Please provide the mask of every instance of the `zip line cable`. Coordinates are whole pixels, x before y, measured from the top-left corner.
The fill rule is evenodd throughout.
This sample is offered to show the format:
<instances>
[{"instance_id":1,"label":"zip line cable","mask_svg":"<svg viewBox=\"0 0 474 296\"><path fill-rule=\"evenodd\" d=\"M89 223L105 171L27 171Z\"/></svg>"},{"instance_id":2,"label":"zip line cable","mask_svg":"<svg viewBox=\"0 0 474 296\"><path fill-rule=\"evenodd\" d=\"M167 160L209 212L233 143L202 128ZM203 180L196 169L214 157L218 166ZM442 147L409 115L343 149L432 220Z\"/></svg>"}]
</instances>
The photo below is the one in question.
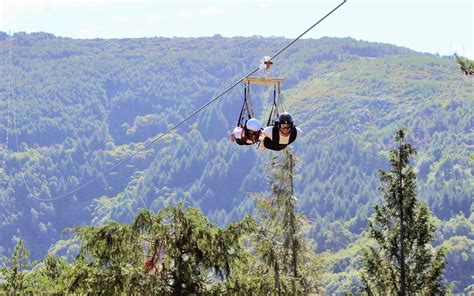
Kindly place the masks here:
<instances>
[{"instance_id":1,"label":"zip line cable","mask_svg":"<svg viewBox=\"0 0 474 296\"><path fill-rule=\"evenodd\" d=\"M20 157L17 157L20 171L23 182L29 194L35 199L39 201L46 201L51 199L43 199L35 197L35 196L32 192L25 178L25 172L23 168L23 166L21 162ZM15 132L15 136L16 150L17 153L20 152L18 138L17 134L18 134L17 124L16 119L16 114L13 110L13 120Z\"/></svg>"},{"instance_id":2,"label":"zip line cable","mask_svg":"<svg viewBox=\"0 0 474 296\"><path fill-rule=\"evenodd\" d=\"M10 120L12 91L11 82L11 70L12 48L12 44L13 40L10 36L7 42L8 51L7 62L7 68L8 74L7 78L8 80L7 103L6 127L5 148L5 154L4 152L2 163L0 167L0 175L4 174L6 178L6 168L5 170L6 161L8 154L9 137L10 131Z\"/></svg>"},{"instance_id":3,"label":"zip line cable","mask_svg":"<svg viewBox=\"0 0 474 296\"><path fill-rule=\"evenodd\" d=\"M26 186L33 199L40 201L51 201L63 198L71 195L83 188L93 183L127 162L140 153L148 149L152 145L159 140L176 129L189 119L193 117L204 109L227 93L242 82L246 78L250 76L259 70L259 66L253 70L223 91L218 95L200 107L178 123L163 133L156 136L148 143L129 156L117 162L108 169L100 173L95 177L64 194L54 197L45 199L34 196L29 189L28 186ZM301 34L285 46L272 56L271 56L269 60L270 62L291 46L303 36L320 23L344 4L345 4L347 0L345 0L320 19Z\"/></svg>"},{"instance_id":4,"label":"zip line cable","mask_svg":"<svg viewBox=\"0 0 474 296\"><path fill-rule=\"evenodd\" d=\"M11 71L12 49L12 45L13 39L10 35L7 41L8 52L7 59L7 68L8 76L7 74L8 83L7 81L8 86L7 95L7 106L6 127L5 150L3 157L2 163L0 169L0 178L2 174L6 181L7 180L6 167L6 162L8 155L8 150L10 130L11 105L12 92L11 81ZM12 222L6 214L5 216L5 211L3 208L1 212L5 220L8 224L12 224ZM8 192L6 189L4 192Z\"/></svg>"},{"instance_id":5,"label":"zip line cable","mask_svg":"<svg viewBox=\"0 0 474 296\"><path fill-rule=\"evenodd\" d=\"M8 114L12 114L8 119L8 123L10 122L10 117L14 117L13 118L13 126L15 133L15 139L16 153L20 152L19 144L18 139L18 131L16 119L16 113L13 107L10 106L10 102L13 97L11 73L12 72L11 68L12 60L12 50L14 39L10 34L8 42L9 51L8 58L9 58L8 65L8 89L9 87L8 94ZM32 192L25 178L25 173L21 162L20 157L16 157L18 161L19 169L25 187L30 195L34 198L36 197ZM7 130L7 139L8 141L9 128L8 124ZM8 144L6 148L8 152ZM5 176L6 178L6 171ZM6 159L6 153L5 156Z\"/></svg>"}]
</instances>

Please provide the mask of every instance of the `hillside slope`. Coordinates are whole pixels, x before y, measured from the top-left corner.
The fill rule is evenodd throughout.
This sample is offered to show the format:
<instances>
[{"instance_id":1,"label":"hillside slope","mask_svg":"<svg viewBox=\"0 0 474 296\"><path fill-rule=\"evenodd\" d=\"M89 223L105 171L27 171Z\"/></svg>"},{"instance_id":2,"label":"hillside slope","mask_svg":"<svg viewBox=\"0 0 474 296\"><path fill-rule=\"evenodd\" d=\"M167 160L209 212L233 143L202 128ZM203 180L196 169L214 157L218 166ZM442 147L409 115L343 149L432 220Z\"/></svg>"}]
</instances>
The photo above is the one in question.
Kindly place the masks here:
<instances>
[{"instance_id":1,"label":"hillside slope","mask_svg":"<svg viewBox=\"0 0 474 296\"><path fill-rule=\"evenodd\" d=\"M253 147L239 147L229 142L228 135L235 124L242 101L243 86L235 89L129 162L103 177L99 174L146 144L148 140L171 127L254 68L262 56L275 52L289 41L281 38L223 38L219 36L203 38L164 38L93 40L78 40L56 37L47 33L15 34L9 66L7 34L0 35L0 160L3 165L1 177L0 256L9 253L17 237L24 237L28 245L34 245L33 257L43 257L49 246L58 240L63 229L75 225L100 224L109 219L129 222L140 207L156 210L164 205L183 200L202 209L213 221L224 224L236 219L252 210L254 202L249 193L267 191L265 165L273 152L257 153ZM385 152L391 147L394 130L407 127L409 138L419 152L415 163L419 176L418 193L439 219L447 221L459 213L469 217L474 190L472 158L474 154L473 80L460 74L456 64L450 59L424 54L387 44L372 43L350 39L323 38L318 40L301 40L275 61L271 74L285 77L283 92L286 105L303 131L303 137L292 146L302 162L296 187L301 209L314 224L308 234L318 242L318 250L339 250L355 239L334 240L335 222L347 222L349 231L356 236L365 228L365 220L375 201L379 199L377 170L388 166ZM271 91L255 86L252 93L259 119L266 121ZM71 195L60 196L98 176L97 180ZM11 71L11 97L8 83L9 67Z\"/></svg>"}]
</instances>

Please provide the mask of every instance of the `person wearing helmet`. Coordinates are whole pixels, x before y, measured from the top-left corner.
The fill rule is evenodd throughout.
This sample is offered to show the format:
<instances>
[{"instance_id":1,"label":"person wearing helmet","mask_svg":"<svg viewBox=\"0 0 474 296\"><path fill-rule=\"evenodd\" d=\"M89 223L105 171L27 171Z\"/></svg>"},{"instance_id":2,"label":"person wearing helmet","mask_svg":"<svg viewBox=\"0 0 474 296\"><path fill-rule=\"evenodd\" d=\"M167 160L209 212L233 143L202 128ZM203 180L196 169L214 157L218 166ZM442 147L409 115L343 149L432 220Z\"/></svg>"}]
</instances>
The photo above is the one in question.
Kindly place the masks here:
<instances>
[{"instance_id":1,"label":"person wearing helmet","mask_svg":"<svg viewBox=\"0 0 474 296\"><path fill-rule=\"evenodd\" d=\"M247 120L244 127L238 126L236 127L230 137L232 142L236 142L239 145L251 145L261 141L261 132L262 130L260 122L256 118L252 118Z\"/></svg>"},{"instance_id":2,"label":"person wearing helmet","mask_svg":"<svg viewBox=\"0 0 474 296\"><path fill-rule=\"evenodd\" d=\"M294 126L293 120L291 114L287 112L283 112L273 126L269 126L263 129L263 147L260 147L260 150L268 149L272 150L279 151L285 148L290 144L295 141L298 135L301 135L301 130Z\"/></svg>"}]
</instances>

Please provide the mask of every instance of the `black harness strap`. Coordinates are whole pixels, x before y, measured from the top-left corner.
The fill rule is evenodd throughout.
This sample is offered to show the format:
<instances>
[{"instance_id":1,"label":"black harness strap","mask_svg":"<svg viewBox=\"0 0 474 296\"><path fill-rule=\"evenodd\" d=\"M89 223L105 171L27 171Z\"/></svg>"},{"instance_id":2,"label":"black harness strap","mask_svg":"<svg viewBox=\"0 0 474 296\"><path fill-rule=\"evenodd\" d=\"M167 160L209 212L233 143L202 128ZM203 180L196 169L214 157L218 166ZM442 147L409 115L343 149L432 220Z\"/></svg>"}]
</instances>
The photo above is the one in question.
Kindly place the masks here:
<instances>
[{"instance_id":1,"label":"black harness strap","mask_svg":"<svg viewBox=\"0 0 474 296\"><path fill-rule=\"evenodd\" d=\"M248 82L247 85L247 93L246 91L247 96L246 98L248 114L248 119L250 119L254 117L254 110L252 101L250 93L250 82Z\"/></svg>"},{"instance_id":2,"label":"black harness strap","mask_svg":"<svg viewBox=\"0 0 474 296\"><path fill-rule=\"evenodd\" d=\"M237 122L237 126L241 126L241 125L243 118L244 112L246 105L246 88L244 88L244 102L242 106L240 114Z\"/></svg>"},{"instance_id":3,"label":"black harness strap","mask_svg":"<svg viewBox=\"0 0 474 296\"><path fill-rule=\"evenodd\" d=\"M238 120L237 125L241 127L245 127L245 122L249 119L253 118L254 117L253 112L253 110L250 98L250 89L249 84L245 83L244 88L244 100Z\"/></svg>"},{"instance_id":4,"label":"black harness strap","mask_svg":"<svg viewBox=\"0 0 474 296\"><path fill-rule=\"evenodd\" d=\"M272 120L274 108L276 107L275 102L272 106L271 113L270 111L269 117L267 122L267 126L273 125L271 124L270 124Z\"/></svg>"},{"instance_id":5,"label":"black harness strap","mask_svg":"<svg viewBox=\"0 0 474 296\"><path fill-rule=\"evenodd\" d=\"M272 130L272 139L265 137L264 142L264 147L271 150L279 151L285 148L290 144L295 141L295 140L297 136L297 129L294 127L291 128L291 132L288 144L280 144L280 139L279 130L278 126L274 126Z\"/></svg>"},{"instance_id":6,"label":"black harness strap","mask_svg":"<svg viewBox=\"0 0 474 296\"><path fill-rule=\"evenodd\" d=\"M274 89L273 94L274 94L273 98L273 102L272 106L267 123L267 126L273 125L275 120L277 120L279 115L277 102L277 98L279 98L280 94L280 83L279 83L276 85L274 85ZM278 84L278 93L277 90L277 86Z\"/></svg>"}]
</instances>

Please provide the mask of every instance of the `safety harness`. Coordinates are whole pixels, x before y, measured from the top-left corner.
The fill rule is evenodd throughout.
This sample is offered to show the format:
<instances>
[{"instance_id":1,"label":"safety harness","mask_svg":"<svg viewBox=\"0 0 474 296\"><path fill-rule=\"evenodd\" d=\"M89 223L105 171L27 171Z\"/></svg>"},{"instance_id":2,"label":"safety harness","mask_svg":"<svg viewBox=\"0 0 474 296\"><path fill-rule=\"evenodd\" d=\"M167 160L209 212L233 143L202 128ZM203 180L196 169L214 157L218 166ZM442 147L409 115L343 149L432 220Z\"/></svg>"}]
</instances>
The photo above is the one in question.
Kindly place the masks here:
<instances>
[{"instance_id":1,"label":"safety harness","mask_svg":"<svg viewBox=\"0 0 474 296\"><path fill-rule=\"evenodd\" d=\"M297 136L297 131L296 127L292 126L291 128L291 132L289 138L289 142L286 144L280 144L280 140L279 125L275 124L273 127L272 132L272 139L271 139L267 137L264 139L264 147L271 150L280 151L293 142L294 142Z\"/></svg>"}]
</instances>

